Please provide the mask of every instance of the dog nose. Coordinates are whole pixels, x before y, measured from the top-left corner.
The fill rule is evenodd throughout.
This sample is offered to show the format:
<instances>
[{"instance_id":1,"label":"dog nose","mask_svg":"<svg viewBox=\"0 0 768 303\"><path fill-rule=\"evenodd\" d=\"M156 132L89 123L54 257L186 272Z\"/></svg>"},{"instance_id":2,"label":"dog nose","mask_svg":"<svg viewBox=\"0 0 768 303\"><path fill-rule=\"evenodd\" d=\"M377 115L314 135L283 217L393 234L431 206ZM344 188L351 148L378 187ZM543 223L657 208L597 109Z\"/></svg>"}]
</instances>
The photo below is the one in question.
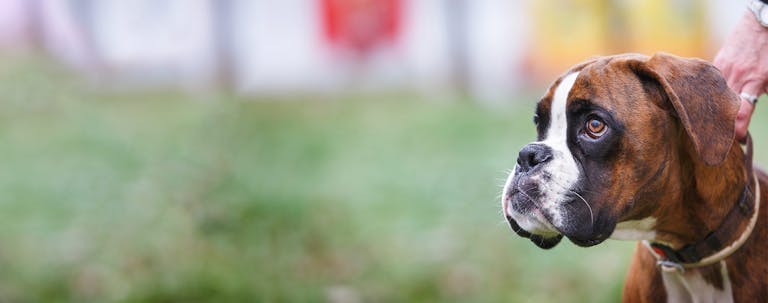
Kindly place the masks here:
<instances>
[{"instance_id":1,"label":"dog nose","mask_svg":"<svg viewBox=\"0 0 768 303\"><path fill-rule=\"evenodd\" d=\"M540 164L544 163L552 159L552 149L548 146L541 144L528 144L520 150L518 158L517 163L521 172L527 172L533 169Z\"/></svg>"}]
</instances>

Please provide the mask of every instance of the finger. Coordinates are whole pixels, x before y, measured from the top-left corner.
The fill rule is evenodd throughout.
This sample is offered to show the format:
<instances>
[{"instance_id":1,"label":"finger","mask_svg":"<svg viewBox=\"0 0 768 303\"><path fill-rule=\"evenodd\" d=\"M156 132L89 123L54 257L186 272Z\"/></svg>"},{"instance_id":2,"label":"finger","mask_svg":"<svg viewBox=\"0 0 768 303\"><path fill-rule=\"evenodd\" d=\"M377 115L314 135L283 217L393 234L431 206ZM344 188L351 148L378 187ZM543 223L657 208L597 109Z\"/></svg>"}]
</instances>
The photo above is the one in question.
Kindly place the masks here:
<instances>
[{"instance_id":1,"label":"finger","mask_svg":"<svg viewBox=\"0 0 768 303\"><path fill-rule=\"evenodd\" d=\"M713 61L713 65L719 70L726 80L729 86L733 89L732 85L735 78L732 72L732 65L726 58L722 50L716 55Z\"/></svg>"},{"instance_id":2,"label":"finger","mask_svg":"<svg viewBox=\"0 0 768 303\"><path fill-rule=\"evenodd\" d=\"M731 68L729 73L723 75L726 75L726 81L728 86L734 91L738 93L744 92L743 91L743 87L745 86L745 82L741 74L738 74L735 70Z\"/></svg>"},{"instance_id":3,"label":"finger","mask_svg":"<svg viewBox=\"0 0 768 303\"><path fill-rule=\"evenodd\" d=\"M727 64L727 60L725 60L726 56L723 54L723 50L720 50L715 56L712 62L714 66L720 70L723 75L727 75L729 71L729 64Z\"/></svg>"},{"instance_id":4,"label":"finger","mask_svg":"<svg viewBox=\"0 0 768 303\"><path fill-rule=\"evenodd\" d=\"M726 81L729 87L738 93L745 92L754 95L762 91L762 82L754 80L753 71L742 64L734 63L729 66L726 76Z\"/></svg>"},{"instance_id":5,"label":"finger","mask_svg":"<svg viewBox=\"0 0 768 303\"><path fill-rule=\"evenodd\" d=\"M757 81L748 81L741 86L739 90L734 90L739 93L744 93L752 96L759 97L764 91L765 84Z\"/></svg>"},{"instance_id":6,"label":"finger","mask_svg":"<svg viewBox=\"0 0 768 303\"><path fill-rule=\"evenodd\" d=\"M735 123L735 134L737 139L741 141L745 139L752 114L754 110L754 104L742 97ZM755 96L762 94L763 90L763 85L756 81L747 82L741 89L740 92Z\"/></svg>"}]
</instances>

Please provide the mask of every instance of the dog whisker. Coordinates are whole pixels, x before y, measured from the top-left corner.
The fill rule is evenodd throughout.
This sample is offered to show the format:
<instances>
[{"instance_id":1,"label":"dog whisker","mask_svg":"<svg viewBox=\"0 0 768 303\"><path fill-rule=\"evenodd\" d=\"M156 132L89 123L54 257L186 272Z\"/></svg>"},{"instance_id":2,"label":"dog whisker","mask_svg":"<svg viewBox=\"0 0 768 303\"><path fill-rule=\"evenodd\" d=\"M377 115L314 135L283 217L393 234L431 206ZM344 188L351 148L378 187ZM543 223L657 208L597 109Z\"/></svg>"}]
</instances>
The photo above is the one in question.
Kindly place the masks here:
<instances>
[{"instance_id":1,"label":"dog whisker","mask_svg":"<svg viewBox=\"0 0 768 303\"><path fill-rule=\"evenodd\" d=\"M589 210L590 215L590 219L591 225L594 225L594 216L593 211L590 205L583 196L574 191L570 191L570 192L578 197L586 205L588 210Z\"/></svg>"},{"instance_id":2,"label":"dog whisker","mask_svg":"<svg viewBox=\"0 0 768 303\"><path fill-rule=\"evenodd\" d=\"M526 191L522 188L520 184L518 184L517 187L518 191L528 199L533 202L535 200L529 195L528 195Z\"/></svg>"}]
</instances>

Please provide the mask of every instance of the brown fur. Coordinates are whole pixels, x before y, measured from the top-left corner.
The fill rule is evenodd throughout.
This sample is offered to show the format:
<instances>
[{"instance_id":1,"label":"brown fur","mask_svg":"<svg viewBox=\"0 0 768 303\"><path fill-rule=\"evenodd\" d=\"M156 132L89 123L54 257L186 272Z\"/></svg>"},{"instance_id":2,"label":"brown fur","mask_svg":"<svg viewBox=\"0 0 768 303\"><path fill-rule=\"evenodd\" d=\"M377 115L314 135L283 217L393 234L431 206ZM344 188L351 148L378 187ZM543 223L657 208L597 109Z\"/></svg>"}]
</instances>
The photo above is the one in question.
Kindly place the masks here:
<instances>
[{"instance_id":1,"label":"brown fur","mask_svg":"<svg viewBox=\"0 0 768 303\"><path fill-rule=\"evenodd\" d=\"M768 193L768 177L760 171L759 178L761 190L761 205L756 226L750 237L741 248L725 259L730 281L732 286L734 302L768 302L768 262L768 251L765 246L768 241L768 227L765 222L768 217L768 205L765 197ZM656 260L643 245L638 243L635 251L635 255L629 269L624 287L623 302L665 302L666 294L659 270L655 265ZM686 272L696 271L701 273L706 281L716 287L722 289L723 282L719 274L719 264L686 270Z\"/></svg>"},{"instance_id":2,"label":"brown fur","mask_svg":"<svg viewBox=\"0 0 768 303\"><path fill-rule=\"evenodd\" d=\"M678 58L667 55L658 55L637 66L635 70L659 82L667 99L671 103L679 123L662 123L666 125L680 125L681 129L677 131L667 129L662 136L656 136L644 142L668 153L657 153L658 158L645 163L659 163L663 161L672 164L665 168L654 189L663 193L651 215L657 219L657 240L679 248L685 243L693 243L703 238L709 232L719 227L726 213L731 209L745 185L745 159L740 146L733 139L733 124L738 106L738 100L734 93L730 92L718 72L706 62ZM750 301L764 301L768 299L765 286L768 268L764 250L757 249L760 243L765 243L768 233L764 226L768 206L760 209L758 226L749 241L738 251L726 260L735 302ZM659 302L658 298L666 296L655 261L645 247L638 246L625 289L624 302L631 302ZM698 271L709 284L722 289L723 285L719 264L689 270ZM742 220L735 230L742 231L746 227L748 220ZM740 233L735 233L731 239L720 239L725 243L731 243ZM672 138L670 143L658 138Z\"/></svg>"},{"instance_id":3,"label":"brown fur","mask_svg":"<svg viewBox=\"0 0 768 303\"><path fill-rule=\"evenodd\" d=\"M620 140L621 152L607 164L612 169L599 179L605 182L589 189L598 192L601 200L592 205L615 217L616 222L652 217L656 218L656 240L678 249L684 244L698 241L711 231L719 227L746 185L745 158L740 145L734 141L734 125L739 99L727 86L718 71L708 63L697 59L686 59L660 53L652 57L631 54L592 59L573 68L570 72L580 72L568 98L568 104L584 99L609 111L620 120L628 134ZM768 301L768 229L766 225L768 205L762 201L757 226L744 246L726 260L735 302ZM624 302L664 302L666 294L655 258L642 245L638 245L628 274L624 292ZM724 287L719 264L690 270L699 272L707 282L719 288ZM768 197L768 177L760 173L761 197ZM553 89L549 89L539 107L550 108ZM749 220L741 220L735 230L743 231ZM731 243L740 233L735 233L731 239L720 239L725 243Z\"/></svg>"}]
</instances>

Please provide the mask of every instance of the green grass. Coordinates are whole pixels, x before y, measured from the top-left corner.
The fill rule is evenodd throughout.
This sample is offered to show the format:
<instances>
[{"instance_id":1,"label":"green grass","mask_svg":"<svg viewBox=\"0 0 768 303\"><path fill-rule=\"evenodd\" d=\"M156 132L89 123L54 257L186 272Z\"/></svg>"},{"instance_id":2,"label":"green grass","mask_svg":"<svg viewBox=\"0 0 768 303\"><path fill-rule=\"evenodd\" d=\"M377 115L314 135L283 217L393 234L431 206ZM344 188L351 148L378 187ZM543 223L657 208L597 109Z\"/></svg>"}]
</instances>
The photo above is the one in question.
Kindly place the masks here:
<instances>
[{"instance_id":1,"label":"green grass","mask_svg":"<svg viewBox=\"0 0 768 303\"><path fill-rule=\"evenodd\" d=\"M470 103L429 101L407 95L351 96L340 98L306 96L295 100L253 100L217 95L192 96L170 92L125 93L89 88L64 71L26 59L20 63L0 62L0 302L356 302L544 302L616 302L634 243L611 241L586 250L565 242L551 251L541 250L510 232L500 216L498 196L507 169L513 166L518 149L535 136L530 117L535 98L520 98L501 108L483 108ZM754 124L757 151L768 149L762 139L768 127L768 118L761 109ZM764 153L757 152L758 159L765 161Z\"/></svg>"}]
</instances>

